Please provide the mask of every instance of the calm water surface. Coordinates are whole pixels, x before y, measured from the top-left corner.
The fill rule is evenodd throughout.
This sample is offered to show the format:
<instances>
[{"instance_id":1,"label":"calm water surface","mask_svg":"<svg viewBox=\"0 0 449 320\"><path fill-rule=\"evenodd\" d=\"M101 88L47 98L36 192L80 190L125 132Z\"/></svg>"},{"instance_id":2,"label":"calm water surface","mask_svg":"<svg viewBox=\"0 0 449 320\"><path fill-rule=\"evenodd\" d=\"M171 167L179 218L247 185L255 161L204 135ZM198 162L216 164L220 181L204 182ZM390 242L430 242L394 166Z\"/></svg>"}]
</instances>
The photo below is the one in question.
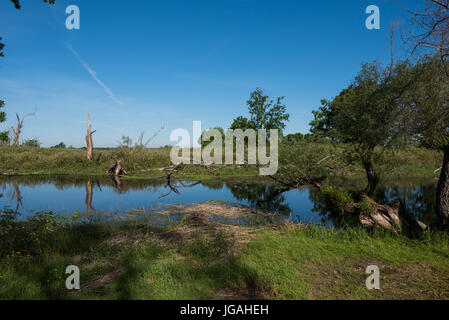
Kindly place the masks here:
<instances>
[{"instance_id":1,"label":"calm water surface","mask_svg":"<svg viewBox=\"0 0 449 320\"><path fill-rule=\"evenodd\" d=\"M64 176L23 176L21 177L0 177L0 208L7 207L18 210L25 217L31 215L36 211L50 210L62 214L77 212L99 211L125 213L130 210L142 208L146 210L170 204L189 204L207 201L225 201L230 203L259 208L284 217L283 221L289 220L297 222L314 223L337 226L342 223L341 218L330 213L322 197L315 188L307 186L278 195L273 186L265 183L250 182L210 181L202 182L188 181L172 182L169 186L164 180L124 180L120 181L109 178L70 177ZM436 187L434 183L421 184L408 182L403 184L399 183L379 189L376 195L377 201L386 202L397 197L404 201L409 211L417 218L424 222L429 223L434 220L435 198Z\"/></svg>"}]
</instances>

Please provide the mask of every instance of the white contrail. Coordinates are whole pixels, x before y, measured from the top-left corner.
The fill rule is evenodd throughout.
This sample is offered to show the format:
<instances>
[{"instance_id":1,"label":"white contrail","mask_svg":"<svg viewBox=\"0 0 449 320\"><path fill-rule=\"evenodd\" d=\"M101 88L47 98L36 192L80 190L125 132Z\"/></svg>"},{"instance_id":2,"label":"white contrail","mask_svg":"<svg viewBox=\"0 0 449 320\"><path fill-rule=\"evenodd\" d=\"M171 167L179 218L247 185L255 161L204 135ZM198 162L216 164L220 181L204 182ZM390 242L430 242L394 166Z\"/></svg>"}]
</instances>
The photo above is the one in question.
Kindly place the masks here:
<instances>
[{"instance_id":1,"label":"white contrail","mask_svg":"<svg viewBox=\"0 0 449 320\"><path fill-rule=\"evenodd\" d=\"M123 105L123 102L118 99L115 95L97 76L97 74L80 56L73 48L68 42L65 43L67 47L80 62L84 68L92 77L106 92L112 100L121 105Z\"/></svg>"}]
</instances>

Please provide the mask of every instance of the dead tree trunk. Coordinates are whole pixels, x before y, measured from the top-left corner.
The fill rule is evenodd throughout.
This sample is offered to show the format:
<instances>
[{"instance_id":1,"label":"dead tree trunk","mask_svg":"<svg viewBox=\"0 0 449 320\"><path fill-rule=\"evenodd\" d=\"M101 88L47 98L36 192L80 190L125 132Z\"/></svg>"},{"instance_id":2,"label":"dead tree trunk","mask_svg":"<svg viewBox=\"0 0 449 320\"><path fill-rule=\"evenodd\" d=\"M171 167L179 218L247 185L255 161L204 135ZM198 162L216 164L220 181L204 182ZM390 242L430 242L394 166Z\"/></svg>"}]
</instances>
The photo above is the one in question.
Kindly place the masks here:
<instances>
[{"instance_id":1,"label":"dead tree trunk","mask_svg":"<svg viewBox=\"0 0 449 320\"><path fill-rule=\"evenodd\" d=\"M29 116L33 116L34 114L35 113L28 114L20 118L19 114L16 113L17 123L16 128L12 127L11 129L14 136L13 142L12 142L11 146L15 147L19 145L20 135L23 128L23 123L25 118Z\"/></svg>"},{"instance_id":2,"label":"dead tree trunk","mask_svg":"<svg viewBox=\"0 0 449 320\"><path fill-rule=\"evenodd\" d=\"M106 173L113 174L116 176L120 176L127 175L127 174L126 170L122 167L121 162L123 160L119 159L116 159L114 164L106 171Z\"/></svg>"},{"instance_id":3,"label":"dead tree trunk","mask_svg":"<svg viewBox=\"0 0 449 320\"><path fill-rule=\"evenodd\" d=\"M87 158L90 162L93 158L93 145L92 136L95 131L91 131L90 118L90 114L88 114L87 129L86 140L86 144L87 148L86 150L87 154Z\"/></svg>"},{"instance_id":4,"label":"dead tree trunk","mask_svg":"<svg viewBox=\"0 0 449 320\"><path fill-rule=\"evenodd\" d=\"M444 148L444 156L443 163L441 171L437 188L437 215L439 219L440 224L445 228L449 228L449 145Z\"/></svg>"}]
</instances>

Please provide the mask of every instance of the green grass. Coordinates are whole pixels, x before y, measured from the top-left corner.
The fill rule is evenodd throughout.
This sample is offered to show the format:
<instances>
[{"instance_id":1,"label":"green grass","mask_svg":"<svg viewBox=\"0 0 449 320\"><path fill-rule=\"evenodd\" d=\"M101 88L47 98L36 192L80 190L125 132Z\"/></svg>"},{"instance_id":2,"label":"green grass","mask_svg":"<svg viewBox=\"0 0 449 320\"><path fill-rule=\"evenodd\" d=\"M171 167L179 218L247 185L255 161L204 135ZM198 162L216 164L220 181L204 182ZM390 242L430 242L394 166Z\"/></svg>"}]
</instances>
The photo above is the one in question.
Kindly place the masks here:
<instances>
[{"instance_id":1,"label":"green grass","mask_svg":"<svg viewBox=\"0 0 449 320\"><path fill-rule=\"evenodd\" d=\"M100 223L94 221L75 224L63 219L54 219L50 213L42 213L33 221L12 223L8 217L3 218L3 230L13 230L17 237L3 233L0 266L0 299L214 299L218 298L249 299L259 298L270 299L449 299L449 236L443 233L427 234L421 239L413 240L386 232L368 232L362 229L337 230L327 227L290 225L274 228L251 228L252 235L248 236L241 227L203 231L184 221L162 232L150 232L147 225ZM72 264L79 266L81 274L81 291L69 291L65 289L65 267ZM365 286L365 268L371 264L379 265L381 274L381 290L367 290ZM173 235L180 234L186 227L197 233L193 238L177 240ZM20 233L21 228L36 230L33 232Z\"/></svg>"},{"instance_id":2,"label":"green grass","mask_svg":"<svg viewBox=\"0 0 449 320\"><path fill-rule=\"evenodd\" d=\"M248 245L242 258L245 264L252 265L254 271L263 281L261 290L268 292L269 296L281 299L308 299L312 298L325 299L400 299L439 298L438 294L443 294L445 299L449 299L449 284L448 280L449 262L449 251L447 235L437 236L430 242L416 241L386 233L368 234L365 230L357 229L336 231L319 227L311 226L305 229L287 230L277 233L267 232ZM381 269L381 291L371 291L366 289L364 284L367 276L363 273L369 264L378 265ZM420 278L415 283L410 278L403 283L394 283L406 276Z\"/></svg>"},{"instance_id":3,"label":"green grass","mask_svg":"<svg viewBox=\"0 0 449 320\"><path fill-rule=\"evenodd\" d=\"M21 174L63 174L104 175L106 170L113 164L115 158L123 159L123 165L131 178L148 177L159 177L164 175L157 169L170 166L170 148L137 149L129 148L119 148L94 150L94 161L87 161L84 149L60 149L52 148L12 147L0 146L0 174L9 174L14 172ZM375 167L383 178L389 179L423 177L437 177L440 172L433 172L441 166L442 154L436 151L420 148L401 149L397 150L377 148L375 155ZM345 145L334 146L330 144L314 143L307 143L306 152L316 153L318 149L321 156L332 155L332 167L345 168L332 173L338 176L360 178L364 178L365 174L357 154L349 147ZM243 176L248 177L259 176L259 170L253 166L242 168L236 165L222 166L213 166L209 168L200 167L196 165L185 165L182 170L175 174L180 177L186 177L199 180L215 177ZM311 157L305 153L301 158L295 151L295 157L300 161L306 161ZM288 149L296 147L287 145L281 151L285 149L288 155ZM284 163L280 158L280 164Z\"/></svg>"},{"instance_id":4,"label":"green grass","mask_svg":"<svg viewBox=\"0 0 449 320\"><path fill-rule=\"evenodd\" d=\"M105 175L106 170L113 164L116 158L123 159L122 164L129 174L128 178L135 178L162 177L166 175L158 169L170 166L170 148L137 149L129 148L121 148L94 150L94 158L91 162L86 159L86 151L82 149L67 149L20 147L10 147L0 146L0 174L50 174L55 175L59 174L78 175ZM244 176L253 176L258 175L258 169L254 167L240 168L236 165L221 167L205 168L194 165L185 165L176 175L182 177L187 177L197 180L213 177Z\"/></svg>"}]
</instances>

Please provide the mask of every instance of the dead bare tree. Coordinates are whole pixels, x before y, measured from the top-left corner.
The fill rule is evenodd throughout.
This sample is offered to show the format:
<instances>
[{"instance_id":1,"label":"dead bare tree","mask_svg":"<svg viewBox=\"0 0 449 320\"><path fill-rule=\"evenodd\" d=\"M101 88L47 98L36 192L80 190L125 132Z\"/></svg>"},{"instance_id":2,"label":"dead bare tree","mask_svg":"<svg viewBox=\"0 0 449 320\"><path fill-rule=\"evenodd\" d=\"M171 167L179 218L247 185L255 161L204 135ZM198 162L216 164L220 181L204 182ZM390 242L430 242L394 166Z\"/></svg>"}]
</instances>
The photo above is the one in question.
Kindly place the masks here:
<instances>
[{"instance_id":1,"label":"dead bare tree","mask_svg":"<svg viewBox=\"0 0 449 320\"><path fill-rule=\"evenodd\" d=\"M90 162L92 160L93 156L93 145L92 136L96 131L97 130L91 131L90 118L90 114L88 114L87 129L86 139L87 151L87 158Z\"/></svg>"},{"instance_id":2,"label":"dead bare tree","mask_svg":"<svg viewBox=\"0 0 449 320\"><path fill-rule=\"evenodd\" d=\"M412 16L411 22L414 27L414 29L407 32L406 36L402 36L404 43L414 46L412 51L413 55L419 48L432 54L436 53L443 63L445 73L449 78L449 68L448 64L449 56L449 0L426 0L424 8L415 11L407 10Z\"/></svg>"},{"instance_id":3,"label":"dead bare tree","mask_svg":"<svg viewBox=\"0 0 449 320\"><path fill-rule=\"evenodd\" d=\"M105 173L112 174L115 176L120 176L127 175L127 173L125 169L123 168L121 162L123 161L120 159L115 159L115 163L112 165L110 167Z\"/></svg>"},{"instance_id":4,"label":"dead bare tree","mask_svg":"<svg viewBox=\"0 0 449 320\"><path fill-rule=\"evenodd\" d=\"M17 123L16 128L12 127L11 130L13 134L14 138L12 143L11 146L15 147L19 145L20 135L22 131L23 127L23 123L26 117L33 116L35 115L35 113L25 114L21 119L18 113L16 113Z\"/></svg>"},{"instance_id":5,"label":"dead bare tree","mask_svg":"<svg viewBox=\"0 0 449 320\"><path fill-rule=\"evenodd\" d=\"M149 143L164 129L164 125L163 125L145 142L143 142L144 132L145 131L141 132L141 133L134 146L134 149L139 148L146 148Z\"/></svg>"}]
</instances>

